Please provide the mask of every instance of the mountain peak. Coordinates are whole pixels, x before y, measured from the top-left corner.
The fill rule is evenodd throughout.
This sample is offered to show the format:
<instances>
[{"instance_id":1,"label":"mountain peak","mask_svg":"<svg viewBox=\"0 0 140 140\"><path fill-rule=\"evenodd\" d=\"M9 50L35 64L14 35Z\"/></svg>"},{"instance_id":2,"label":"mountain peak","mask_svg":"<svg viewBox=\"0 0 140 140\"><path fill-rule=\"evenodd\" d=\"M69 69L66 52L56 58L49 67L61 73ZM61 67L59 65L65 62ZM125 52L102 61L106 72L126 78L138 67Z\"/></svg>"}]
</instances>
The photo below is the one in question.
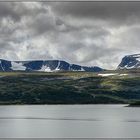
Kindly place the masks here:
<instances>
[{"instance_id":1,"label":"mountain peak","mask_svg":"<svg viewBox=\"0 0 140 140\"><path fill-rule=\"evenodd\" d=\"M123 56L121 63L119 64L117 69L135 69L140 68L140 54L134 54L130 55L126 55L124 58Z\"/></svg>"}]
</instances>

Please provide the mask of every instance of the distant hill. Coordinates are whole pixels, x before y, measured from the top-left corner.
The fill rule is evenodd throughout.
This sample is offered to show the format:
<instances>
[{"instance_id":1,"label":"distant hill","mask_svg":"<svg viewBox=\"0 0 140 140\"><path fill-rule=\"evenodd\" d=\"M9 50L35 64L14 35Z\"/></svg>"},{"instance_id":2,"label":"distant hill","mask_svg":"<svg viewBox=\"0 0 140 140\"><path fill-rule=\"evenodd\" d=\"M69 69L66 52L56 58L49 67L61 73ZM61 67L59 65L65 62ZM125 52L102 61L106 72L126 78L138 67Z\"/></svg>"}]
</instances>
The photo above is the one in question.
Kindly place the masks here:
<instances>
[{"instance_id":1,"label":"distant hill","mask_svg":"<svg viewBox=\"0 0 140 140\"><path fill-rule=\"evenodd\" d=\"M38 71L47 72L64 71L79 71L94 72L98 72L103 71L103 69L99 67L95 66L90 67L77 65L75 64L69 64L69 63L65 61L55 60L41 60L25 61L11 61L0 59L0 71Z\"/></svg>"}]
</instances>

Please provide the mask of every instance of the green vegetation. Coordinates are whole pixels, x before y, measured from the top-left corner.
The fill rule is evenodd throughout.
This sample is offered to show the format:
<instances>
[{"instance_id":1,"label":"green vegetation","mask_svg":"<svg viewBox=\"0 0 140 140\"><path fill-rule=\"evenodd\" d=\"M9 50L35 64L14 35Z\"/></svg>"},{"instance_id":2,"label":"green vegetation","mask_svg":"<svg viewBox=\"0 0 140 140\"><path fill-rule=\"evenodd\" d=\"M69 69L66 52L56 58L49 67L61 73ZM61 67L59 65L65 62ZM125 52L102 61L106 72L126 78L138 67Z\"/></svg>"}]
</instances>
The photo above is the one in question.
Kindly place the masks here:
<instances>
[{"instance_id":1,"label":"green vegetation","mask_svg":"<svg viewBox=\"0 0 140 140\"><path fill-rule=\"evenodd\" d=\"M128 107L140 107L140 99L139 101L131 102Z\"/></svg>"},{"instance_id":2,"label":"green vegetation","mask_svg":"<svg viewBox=\"0 0 140 140\"><path fill-rule=\"evenodd\" d=\"M36 72L38 73L33 72L29 73L23 72L0 72L0 104L96 104L100 103L104 104L119 103L131 103L140 100L140 78L137 74L133 74L124 76L116 76L102 77L97 75L97 73L79 72L66 72L50 73ZM124 73L128 73L127 71Z\"/></svg>"}]
</instances>

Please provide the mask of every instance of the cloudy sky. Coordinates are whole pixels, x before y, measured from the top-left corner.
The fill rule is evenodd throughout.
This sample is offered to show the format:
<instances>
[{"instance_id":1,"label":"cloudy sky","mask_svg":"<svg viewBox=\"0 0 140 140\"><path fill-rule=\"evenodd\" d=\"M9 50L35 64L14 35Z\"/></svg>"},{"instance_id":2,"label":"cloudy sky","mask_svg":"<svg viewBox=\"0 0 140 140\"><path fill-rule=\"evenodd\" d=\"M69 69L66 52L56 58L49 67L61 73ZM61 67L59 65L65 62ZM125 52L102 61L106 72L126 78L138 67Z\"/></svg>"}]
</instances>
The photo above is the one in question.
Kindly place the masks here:
<instances>
[{"instance_id":1,"label":"cloudy sky","mask_svg":"<svg viewBox=\"0 0 140 140\"><path fill-rule=\"evenodd\" d=\"M0 2L0 58L5 59L12 60L16 60L57 59L68 61L68 62L78 64L89 66L98 66L109 69L115 69L124 55L136 53L140 53L140 2L10 2Z\"/></svg>"}]
</instances>

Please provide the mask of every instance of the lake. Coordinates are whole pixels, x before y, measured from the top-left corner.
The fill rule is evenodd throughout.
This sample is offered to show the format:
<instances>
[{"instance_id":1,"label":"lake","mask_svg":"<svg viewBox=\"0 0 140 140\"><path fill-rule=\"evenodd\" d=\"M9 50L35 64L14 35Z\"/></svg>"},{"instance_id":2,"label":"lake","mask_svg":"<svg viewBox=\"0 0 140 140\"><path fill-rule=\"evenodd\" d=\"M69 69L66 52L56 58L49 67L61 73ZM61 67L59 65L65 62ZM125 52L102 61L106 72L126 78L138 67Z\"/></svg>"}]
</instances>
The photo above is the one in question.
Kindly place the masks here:
<instances>
[{"instance_id":1,"label":"lake","mask_svg":"<svg viewBox=\"0 0 140 140\"><path fill-rule=\"evenodd\" d=\"M35 138L33 137L41 138L45 138L43 137L50 138L140 138L140 108L136 107L137 108L131 107L124 107L124 105L18 105L12 106L14 105L8 106L0 106L0 138Z\"/></svg>"}]
</instances>

